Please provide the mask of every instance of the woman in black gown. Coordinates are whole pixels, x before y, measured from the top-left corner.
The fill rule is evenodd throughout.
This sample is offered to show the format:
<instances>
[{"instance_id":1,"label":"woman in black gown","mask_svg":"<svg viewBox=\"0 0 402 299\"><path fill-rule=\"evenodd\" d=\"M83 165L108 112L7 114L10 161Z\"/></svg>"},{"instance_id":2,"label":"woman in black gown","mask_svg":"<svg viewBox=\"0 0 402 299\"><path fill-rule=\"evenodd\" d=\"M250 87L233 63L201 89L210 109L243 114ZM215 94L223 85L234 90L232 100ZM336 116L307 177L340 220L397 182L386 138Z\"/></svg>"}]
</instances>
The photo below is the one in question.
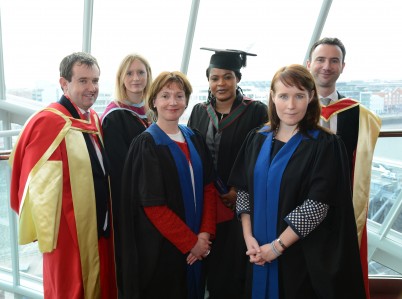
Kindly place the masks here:
<instances>
[{"instance_id":1,"label":"woman in black gown","mask_svg":"<svg viewBox=\"0 0 402 299\"><path fill-rule=\"evenodd\" d=\"M365 298L365 294L350 187L348 162L343 142L334 134L318 125L320 114L320 105L314 80L306 68L300 65L292 65L279 69L272 80L269 102L269 113L270 121L266 127L251 132L242 146L228 183L238 188L237 213L241 218L248 256L251 262L248 283L247 298Z\"/></svg>"},{"instance_id":2,"label":"woman in black gown","mask_svg":"<svg viewBox=\"0 0 402 299\"><path fill-rule=\"evenodd\" d=\"M246 65L246 57L252 54L241 51L208 49L216 52L211 57L209 66L206 72L209 84L209 92L208 101L194 106L188 123L189 127L199 130L205 139L213 158L215 169L220 179L216 183L219 194L217 201L217 232L208 261L207 280L207 287L209 294L209 298L244 298L245 276L247 258L244 254L246 247L242 236L241 225L234 215L233 211L236 198L236 190L233 186L227 185L227 181L233 164L240 148L249 131L264 124L267 120L267 108L264 103L245 97L238 85L242 77L240 69Z\"/></svg>"},{"instance_id":3,"label":"woman in black gown","mask_svg":"<svg viewBox=\"0 0 402 299\"><path fill-rule=\"evenodd\" d=\"M121 260L120 216L121 190L122 172L126 156L130 145L133 139L145 130L149 125L147 117L147 109L145 101L151 85L152 79L152 74L150 64L143 56L134 53L128 55L122 60L116 73L115 94L114 100L109 103L101 117L102 127L104 134L105 149L110 163L110 180L112 199L112 205L114 232L115 256L117 282L120 299L122 297Z\"/></svg>"},{"instance_id":4,"label":"woman in black gown","mask_svg":"<svg viewBox=\"0 0 402 299\"><path fill-rule=\"evenodd\" d=\"M210 252L210 239L215 236L216 213L216 191L213 184L214 176L213 163L203 137L198 133L183 125L179 125L179 120L188 104L192 88L186 76L179 72L161 72L151 85L148 103L154 114L157 121L134 139L128 151L122 178L121 225L122 255L122 272L124 298L137 299L173 298L178 299L203 299L205 287L203 279L203 265Z\"/></svg>"}]
</instances>

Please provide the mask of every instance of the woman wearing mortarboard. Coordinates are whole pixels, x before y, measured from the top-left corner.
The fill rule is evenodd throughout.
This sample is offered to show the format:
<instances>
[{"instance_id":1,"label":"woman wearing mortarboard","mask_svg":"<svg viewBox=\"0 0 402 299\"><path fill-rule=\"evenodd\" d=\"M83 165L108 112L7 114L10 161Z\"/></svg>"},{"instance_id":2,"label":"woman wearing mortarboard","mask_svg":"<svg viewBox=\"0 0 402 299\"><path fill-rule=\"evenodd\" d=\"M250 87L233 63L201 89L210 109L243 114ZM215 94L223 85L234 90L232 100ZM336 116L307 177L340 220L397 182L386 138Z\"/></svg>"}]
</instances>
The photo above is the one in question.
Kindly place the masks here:
<instances>
[{"instance_id":1,"label":"woman wearing mortarboard","mask_svg":"<svg viewBox=\"0 0 402 299\"><path fill-rule=\"evenodd\" d=\"M255 101L244 96L241 90L237 85L241 79L240 69L246 65L246 59L247 55L256 56L255 54L234 50L222 50L207 48L201 48L207 50L215 51L210 60L210 64L206 71L209 84L209 93L207 102L196 105L193 109L188 123L189 127L199 130L206 140L209 149L213 157L215 168L219 177L216 183L220 196L217 205L217 227L216 238L213 242L211 252L208 258L207 281L207 287L210 298L242 298L244 294L246 267L249 259L245 256L246 248L242 233L241 224L234 215L234 210L237 194L236 189L226 184L233 164L240 148L249 131L264 124L268 119L266 105L259 101Z\"/></svg>"}]
</instances>

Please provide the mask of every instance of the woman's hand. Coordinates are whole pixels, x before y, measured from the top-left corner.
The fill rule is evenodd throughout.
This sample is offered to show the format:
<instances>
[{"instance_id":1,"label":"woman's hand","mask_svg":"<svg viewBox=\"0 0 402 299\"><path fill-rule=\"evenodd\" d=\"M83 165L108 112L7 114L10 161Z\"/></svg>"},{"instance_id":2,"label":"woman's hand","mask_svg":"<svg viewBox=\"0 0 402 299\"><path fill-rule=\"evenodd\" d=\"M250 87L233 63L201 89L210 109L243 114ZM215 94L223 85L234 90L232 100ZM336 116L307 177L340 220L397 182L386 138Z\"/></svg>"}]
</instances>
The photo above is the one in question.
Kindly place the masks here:
<instances>
[{"instance_id":1,"label":"woman's hand","mask_svg":"<svg viewBox=\"0 0 402 299\"><path fill-rule=\"evenodd\" d=\"M198 259L190 252L189 255L188 255L186 260L188 265L191 265L195 263Z\"/></svg>"},{"instance_id":2,"label":"woman's hand","mask_svg":"<svg viewBox=\"0 0 402 299\"><path fill-rule=\"evenodd\" d=\"M209 241L210 234L205 232L203 232L198 235L198 239L197 242L193 248L191 249L190 253L186 259L188 264L191 265L198 260L202 260L202 259L207 257L210 252L211 246L210 248L211 241Z\"/></svg>"},{"instance_id":3,"label":"woman's hand","mask_svg":"<svg viewBox=\"0 0 402 299\"><path fill-rule=\"evenodd\" d=\"M261 257L261 250L256 239L252 236L251 235L245 237L246 247L247 245L247 250L246 255L248 255L250 259L250 262L259 265L263 265L265 264L265 260Z\"/></svg>"},{"instance_id":4,"label":"woman's hand","mask_svg":"<svg viewBox=\"0 0 402 299\"><path fill-rule=\"evenodd\" d=\"M278 258L278 254L273 251L272 246L275 246L274 242L270 243L268 243L260 247L261 251L260 255L266 262L270 263L277 258ZM277 248L275 247L280 254L282 254L282 249Z\"/></svg>"},{"instance_id":5,"label":"woman's hand","mask_svg":"<svg viewBox=\"0 0 402 299\"><path fill-rule=\"evenodd\" d=\"M236 189L233 187L231 187L228 193L219 196L224 205L232 210L235 210L236 205L237 193Z\"/></svg>"}]
</instances>

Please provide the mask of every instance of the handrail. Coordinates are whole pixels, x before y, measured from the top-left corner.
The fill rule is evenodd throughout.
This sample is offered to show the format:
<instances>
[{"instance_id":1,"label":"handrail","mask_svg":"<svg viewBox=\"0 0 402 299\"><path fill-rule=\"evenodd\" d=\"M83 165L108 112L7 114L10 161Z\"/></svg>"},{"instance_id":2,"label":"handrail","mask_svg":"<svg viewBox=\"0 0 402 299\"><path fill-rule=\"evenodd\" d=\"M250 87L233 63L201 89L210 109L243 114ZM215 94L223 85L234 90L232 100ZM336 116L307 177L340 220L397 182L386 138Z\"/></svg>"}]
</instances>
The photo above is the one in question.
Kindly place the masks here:
<instances>
[{"instance_id":1,"label":"handrail","mask_svg":"<svg viewBox=\"0 0 402 299\"><path fill-rule=\"evenodd\" d=\"M379 135L380 138L395 137L402 137L402 131L398 130L394 130L396 131L381 131ZM8 160L11 152L11 150L4 150L0 151L0 160Z\"/></svg>"},{"instance_id":2,"label":"handrail","mask_svg":"<svg viewBox=\"0 0 402 299\"><path fill-rule=\"evenodd\" d=\"M381 131L379 135L379 137L402 137L402 131L398 130L393 130L391 131Z\"/></svg>"},{"instance_id":3,"label":"handrail","mask_svg":"<svg viewBox=\"0 0 402 299\"><path fill-rule=\"evenodd\" d=\"M370 291L371 298L383 298L396 299L401 298L402 292L402 279L398 277L377 277L373 276L375 277L370 277L369 281Z\"/></svg>"},{"instance_id":4,"label":"handrail","mask_svg":"<svg viewBox=\"0 0 402 299\"><path fill-rule=\"evenodd\" d=\"M4 151L0 151L0 160L8 160L11 153L11 150L2 150Z\"/></svg>"}]
</instances>

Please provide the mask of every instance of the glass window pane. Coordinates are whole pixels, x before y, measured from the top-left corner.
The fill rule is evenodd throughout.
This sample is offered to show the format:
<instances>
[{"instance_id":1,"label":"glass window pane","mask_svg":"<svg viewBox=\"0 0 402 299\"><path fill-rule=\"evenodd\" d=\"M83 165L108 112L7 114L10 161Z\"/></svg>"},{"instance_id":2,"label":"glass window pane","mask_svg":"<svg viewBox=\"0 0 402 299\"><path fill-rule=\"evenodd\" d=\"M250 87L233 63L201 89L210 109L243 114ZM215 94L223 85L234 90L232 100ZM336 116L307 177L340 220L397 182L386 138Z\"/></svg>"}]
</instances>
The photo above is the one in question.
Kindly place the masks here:
<instances>
[{"instance_id":1,"label":"glass window pane","mask_svg":"<svg viewBox=\"0 0 402 299\"><path fill-rule=\"evenodd\" d=\"M368 218L376 222L381 224L387 216L389 212L398 201L400 197L402 185L402 150L400 138L394 138L389 137L385 138L379 138L376 145L372 166L371 187L370 196L371 194ZM402 222L401 227L396 229L402 232ZM394 224L397 225L400 221Z\"/></svg>"},{"instance_id":2,"label":"glass window pane","mask_svg":"<svg viewBox=\"0 0 402 299\"><path fill-rule=\"evenodd\" d=\"M242 79L239 85L246 89L250 89L248 95L263 101L267 100L270 81L277 69L285 65L296 63L302 64L321 5L322 0L294 1L290 0L278 1L271 1L251 0L235 6L231 0L206 0L200 2L199 13L188 72L189 79L193 85L194 93L182 121L186 123L192 108L196 103L205 101L208 88L208 84L206 76L206 70L213 52L199 49L205 47L224 49L237 49L257 54L257 57L248 57L246 67L241 70Z\"/></svg>"},{"instance_id":3,"label":"glass window pane","mask_svg":"<svg viewBox=\"0 0 402 299\"><path fill-rule=\"evenodd\" d=\"M115 1L99 1L95 3L94 8L93 34L92 41L92 53L98 60L101 69L100 86L100 92L94 109L101 114L113 96L116 72L122 59L127 55L134 52L143 55L150 63L154 78L162 71L172 71L180 69L186 34L191 2L187 0L158 1L154 0L144 1L128 1L119 0Z\"/></svg>"},{"instance_id":4,"label":"glass window pane","mask_svg":"<svg viewBox=\"0 0 402 299\"><path fill-rule=\"evenodd\" d=\"M386 2L357 0L356 1L338 0L332 2L332 6L323 30L322 36L339 37L346 47L345 66L344 72L339 79L347 90L346 94L360 101L366 106L380 115L383 120L383 130L392 129L402 129L402 78L400 70L402 69L402 60L398 58L402 47L402 37L401 33L402 23L401 13L402 9L402 2L398 0L391 0Z\"/></svg>"},{"instance_id":5,"label":"glass window pane","mask_svg":"<svg viewBox=\"0 0 402 299\"><path fill-rule=\"evenodd\" d=\"M393 252L400 252L402 246L402 145L401 138L395 137L384 137L378 139L375 150L372 168L370 198L368 214L369 246L369 252L371 256L369 267L369 274L374 275L382 274L389 275L394 275L401 263L395 260L395 257L391 257Z\"/></svg>"},{"instance_id":6,"label":"glass window pane","mask_svg":"<svg viewBox=\"0 0 402 299\"><path fill-rule=\"evenodd\" d=\"M396 276L400 276L400 273L396 272L381 264L374 261L370 261L369 264L369 271L370 275L377 275L381 276L385 275Z\"/></svg>"},{"instance_id":7,"label":"glass window pane","mask_svg":"<svg viewBox=\"0 0 402 299\"><path fill-rule=\"evenodd\" d=\"M396 218L395 221L392 226L392 229L396 231L401 234L402 234L402 211L401 211ZM402 194L401 187L399 190L399 194L398 198L400 199ZM402 240L400 240L401 242L400 242L402 246L402 241Z\"/></svg>"},{"instance_id":8,"label":"glass window pane","mask_svg":"<svg viewBox=\"0 0 402 299\"><path fill-rule=\"evenodd\" d=\"M31 243L24 245L19 245L19 262L20 272L28 274L27 277L33 277L37 278L37 280L41 281L43 274L42 254L39 251L37 242L33 242L35 243Z\"/></svg>"},{"instance_id":9,"label":"glass window pane","mask_svg":"<svg viewBox=\"0 0 402 299\"><path fill-rule=\"evenodd\" d=\"M11 273L12 269L12 262L10 232L9 222L10 224L9 213L10 206L9 197L9 187L10 182L9 178L10 168L7 160L0 160L0 268L0 272L9 273L8 277L3 279L13 282ZM42 262L42 254L39 252L37 242L19 246L19 267L21 275L20 281L21 285L38 291L42 291L42 276L43 271Z\"/></svg>"},{"instance_id":10,"label":"glass window pane","mask_svg":"<svg viewBox=\"0 0 402 299\"><path fill-rule=\"evenodd\" d=\"M0 160L0 269L6 269L11 270L12 267L11 262L11 256L10 235L8 211L9 211L9 198L8 194L9 186L9 174L10 170L7 160Z\"/></svg>"},{"instance_id":11,"label":"glass window pane","mask_svg":"<svg viewBox=\"0 0 402 299\"><path fill-rule=\"evenodd\" d=\"M84 1L73 0L68 2L39 0L35 1L1 1L2 43L3 44L6 88L7 93L45 102L52 102L59 99L61 92L59 82L59 63L64 56L73 52L81 51L82 47L83 10L84 6Z\"/></svg>"}]
</instances>

